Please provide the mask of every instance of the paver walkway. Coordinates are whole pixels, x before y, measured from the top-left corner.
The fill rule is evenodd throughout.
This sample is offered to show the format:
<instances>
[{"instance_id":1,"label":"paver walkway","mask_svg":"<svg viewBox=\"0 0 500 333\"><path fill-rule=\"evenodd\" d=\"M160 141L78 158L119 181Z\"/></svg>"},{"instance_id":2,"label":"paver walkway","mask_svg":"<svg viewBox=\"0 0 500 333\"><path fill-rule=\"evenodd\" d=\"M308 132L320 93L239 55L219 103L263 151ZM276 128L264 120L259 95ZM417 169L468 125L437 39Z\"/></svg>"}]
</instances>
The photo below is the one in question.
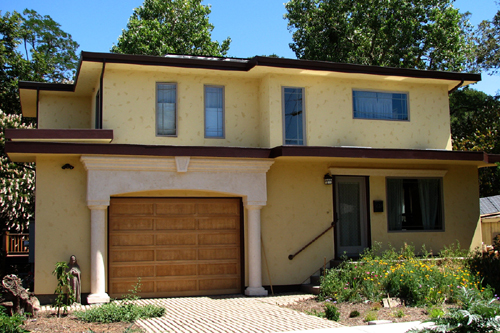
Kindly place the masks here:
<instances>
[{"instance_id":1,"label":"paver walkway","mask_svg":"<svg viewBox=\"0 0 500 333\"><path fill-rule=\"evenodd\" d=\"M321 318L309 315L279 306L297 301L301 299L313 297L312 295L287 295L263 297L246 297L242 295L233 295L231 296L199 297L189 297L140 300L140 304L156 304L166 308L166 315L160 318L140 320L136 323L149 333L164 332L232 332L237 333L298 331L325 328L337 328L343 325Z\"/></svg>"}]
</instances>

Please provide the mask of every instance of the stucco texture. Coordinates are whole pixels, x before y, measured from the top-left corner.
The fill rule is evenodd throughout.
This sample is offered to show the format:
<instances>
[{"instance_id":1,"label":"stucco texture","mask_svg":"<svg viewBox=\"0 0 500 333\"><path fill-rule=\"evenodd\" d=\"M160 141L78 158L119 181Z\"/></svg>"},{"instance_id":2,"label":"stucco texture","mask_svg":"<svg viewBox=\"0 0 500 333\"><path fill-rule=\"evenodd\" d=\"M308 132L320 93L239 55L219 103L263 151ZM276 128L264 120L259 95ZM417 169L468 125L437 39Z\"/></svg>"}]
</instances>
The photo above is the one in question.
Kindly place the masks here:
<instances>
[{"instance_id":1,"label":"stucco texture","mask_svg":"<svg viewBox=\"0 0 500 333\"><path fill-rule=\"evenodd\" d=\"M326 229L333 220L333 186L324 186L323 177L336 162L313 159L302 161L278 159L271 167L268 173L268 203L262 210L262 237L272 283L276 285L293 285L302 283L312 274L323 266L324 261L335 258L333 231L328 232L292 260L288 260L288 255L296 252ZM435 253L443 248L459 241L462 247L473 249L481 245L481 231L478 225L479 215L477 169L473 166L439 166L447 171L443 179L444 217L444 231L388 232L386 208L383 213L374 213L371 206L369 216L371 223L371 242L382 242L382 249L386 249L391 245L397 248L403 246L405 242L416 247L417 251L424 245ZM369 176L370 206L374 200L383 200L385 207L386 201L385 176ZM263 263L263 285L269 284L268 273ZM401 165L397 168L415 169L410 165ZM431 166L420 165L421 170ZM388 164L386 168L395 166Z\"/></svg>"},{"instance_id":2,"label":"stucco texture","mask_svg":"<svg viewBox=\"0 0 500 333\"><path fill-rule=\"evenodd\" d=\"M44 92L40 99L39 105L38 128L43 129L89 129L91 125L91 100L87 97L78 97L65 93L52 93Z\"/></svg>"},{"instance_id":3,"label":"stucco texture","mask_svg":"<svg viewBox=\"0 0 500 333\"><path fill-rule=\"evenodd\" d=\"M71 255L76 255L82 272L82 293L89 293L90 287L90 213L86 203L86 173L78 157L65 156L61 157L37 157L36 192L35 267L35 294L53 294L56 287L56 278L51 274L55 267L56 262L63 261L68 262ZM74 169L60 169L66 163L73 165Z\"/></svg>"}]
</instances>

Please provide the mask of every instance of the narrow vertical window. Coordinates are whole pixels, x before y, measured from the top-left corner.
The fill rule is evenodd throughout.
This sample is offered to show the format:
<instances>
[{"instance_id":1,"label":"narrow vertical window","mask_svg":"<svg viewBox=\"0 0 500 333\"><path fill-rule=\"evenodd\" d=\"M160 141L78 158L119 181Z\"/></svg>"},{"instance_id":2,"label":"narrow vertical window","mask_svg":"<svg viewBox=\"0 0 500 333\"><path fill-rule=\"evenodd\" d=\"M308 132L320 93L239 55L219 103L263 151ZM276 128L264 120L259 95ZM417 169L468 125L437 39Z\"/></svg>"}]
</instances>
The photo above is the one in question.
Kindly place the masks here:
<instances>
[{"instance_id":1,"label":"narrow vertical window","mask_svg":"<svg viewBox=\"0 0 500 333\"><path fill-rule=\"evenodd\" d=\"M205 138L224 138L224 87L220 86L205 86Z\"/></svg>"},{"instance_id":2,"label":"narrow vertical window","mask_svg":"<svg viewBox=\"0 0 500 333\"><path fill-rule=\"evenodd\" d=\"M176 102L177 98L176 93L176 83L157 83L157 93L156 100L157 98L156 111L156 134L159 136L176 136Z\"/></svg>"},{"instance_id":3,"label":"narrow vertical window","mask_svg":"<svg viewBox=\"0 0 500 333\"><path fill-rule=\"evenodd\" d=\"M284 142L287 145L304 145L304 88L283 88L283 120Z\"/></svg>"},{"instance_id":4,"label":"narrow vertical window","mask_svg":"<svg viewBox=\"0 0 500 333\"><path fill-rule=\"evenodd\" d=\"M98 90L96 94L95 101L95 129L102 129L102 113L100 99L100 90Z\"/></svg>"}]
</instances>

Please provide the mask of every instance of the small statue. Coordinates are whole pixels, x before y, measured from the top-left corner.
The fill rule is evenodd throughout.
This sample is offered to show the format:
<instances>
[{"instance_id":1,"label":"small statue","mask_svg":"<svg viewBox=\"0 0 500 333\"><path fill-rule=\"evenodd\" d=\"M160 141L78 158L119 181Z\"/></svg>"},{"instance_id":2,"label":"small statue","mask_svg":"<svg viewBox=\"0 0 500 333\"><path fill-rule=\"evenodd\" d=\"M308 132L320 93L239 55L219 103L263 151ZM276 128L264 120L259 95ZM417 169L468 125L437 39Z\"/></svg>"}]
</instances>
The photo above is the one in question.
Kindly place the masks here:
<instances>
[{"instance_id":1,"label":"small statue","mask_svg":"<svg viewBox=\"0 0 500 333\"><path fill-rule=\"evenodd\" d=\"M67 272L69 273L69 282L72 289L73 294L75 302L80 304L81 302L81 274L80 267L77 262L76 256L72 255L69 260Z\"/></svg>"}]
</instances>

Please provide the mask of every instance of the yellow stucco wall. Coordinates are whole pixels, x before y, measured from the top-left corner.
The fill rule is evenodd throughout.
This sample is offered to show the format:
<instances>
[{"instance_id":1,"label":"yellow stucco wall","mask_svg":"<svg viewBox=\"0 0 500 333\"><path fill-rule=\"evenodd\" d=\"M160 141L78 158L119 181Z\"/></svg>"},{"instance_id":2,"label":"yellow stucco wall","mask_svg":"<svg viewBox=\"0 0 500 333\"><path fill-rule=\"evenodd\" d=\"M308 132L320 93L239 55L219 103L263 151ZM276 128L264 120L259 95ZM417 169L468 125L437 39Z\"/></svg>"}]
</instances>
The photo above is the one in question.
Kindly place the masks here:
<instances>
[{"instance_id":1,"label":"yellow stucco wall","mask_svg":"<svg viewBox=\"0 0 500 333\"><path fill-rule=\"evenodd\" d=\"M91 125L91 113L90 115L91 105L90 98L86 97L81 97L67 96L58 94L48 93L42 93L40 99L39 107L38 126L41 129L88 129Z\"/></svg>"},{"instance_id":2,"label":"yellow stucco wall","mask_svg":"<svg viewBox=\"0 0 500 333\"><path fill-rule=\"evenodd\" d=\"M259 143L259 98L258 81L254 79L236 79L222 75L214 76L169 74L162 72L142 72L107 70L104 82L104 93L103 128L115 130L113 143L178 145L237 146L256 147ZM177 110L178 116L177 137L163 137L155 135L155 95L157 82L177 83ZM204 85L223 85L225 89L225 139L204 139Z\"/></svg>"},{"instance_id":3,"label":"yellow stucco wall","mask_svg":"<svg viewBox=\"0 0 500 333\"><path fill-rule=\"evenodd\" d=\"M178 70L150 71L110 68L105 70L103 94L103 128L114 130L114 143L174 145L273 147L283 145L282 87L305 87L305 133L307 146L359 146L379 148L451 149L448 96L447 85L408 83L383 80L370 75L363 79L350 79L316 75L269 74L257 76L202 70L197 74L183 74ZM40 128L90 128L94 126L95 91L98 87L97 82L93 93L86 97L62 97L72 93L58 94L43 91L40 103ZM393 92L405 92L409 94L409 121L398 121L353 119L352 89ZM155 136L156 82L169 82L177 84L177 137ZM225 139L204 139L204 85L221 85L225 87Z\"/></svg>"},{"instance_id":4,"label":"yellow stucco wall","mask_svg":"<svg viewBox=\"0 0 500 333\"><path fill-rule=\"evenodd\" d=\"M287 257L301 248L327 228L332 220L332 186L323 185L323 177L329 168L338 163L312 160L298 161L290 161L278 159L268 173L268 204L262 210L262 237L273 285L289 285L300 284L323 265L324 259L331 260L334 256L333 232L329 231L291 261ZM371 231L371 242L381 242L383 250L392 245L398 249L406 243L413 244L418 251L423 244L436 253L445 246L449 246L458 240L463 248L475 248L481 244L481 231L479 221L477 170L474 166L440 166L447 171L443 181L444 212L445 230L432 232L388 232L386 208L385 176L369 176L370 204L375 200L384 200L384 213L374 213L370 206ZM263 285L269 284L266 267L263 263ZM412 168L412 165L402 165L397 168ZM420 169L426 169L430 166L420 166ZM386 164L387 169L395 166ZM349 167L359 167L358 164Z\"/></svg>"},{"instance_id":5,"label":"yellow stucco wall","mask_svg":"<svg viewBox=\"0 0 500 333\"><path fill-rule=\"evenodd\" d=\"M71 255L76 255L82 272L82 293L90 293L90 213L86 203L86 173L78 157L42 157L37 157L36 192L35 267L35 294L53 294L56 287L56 279L51 273L54 269L56 262L63 261L68 261ZM74 166L73 170L60 168L67 162Z\"/></svg>"}]
</instances>

